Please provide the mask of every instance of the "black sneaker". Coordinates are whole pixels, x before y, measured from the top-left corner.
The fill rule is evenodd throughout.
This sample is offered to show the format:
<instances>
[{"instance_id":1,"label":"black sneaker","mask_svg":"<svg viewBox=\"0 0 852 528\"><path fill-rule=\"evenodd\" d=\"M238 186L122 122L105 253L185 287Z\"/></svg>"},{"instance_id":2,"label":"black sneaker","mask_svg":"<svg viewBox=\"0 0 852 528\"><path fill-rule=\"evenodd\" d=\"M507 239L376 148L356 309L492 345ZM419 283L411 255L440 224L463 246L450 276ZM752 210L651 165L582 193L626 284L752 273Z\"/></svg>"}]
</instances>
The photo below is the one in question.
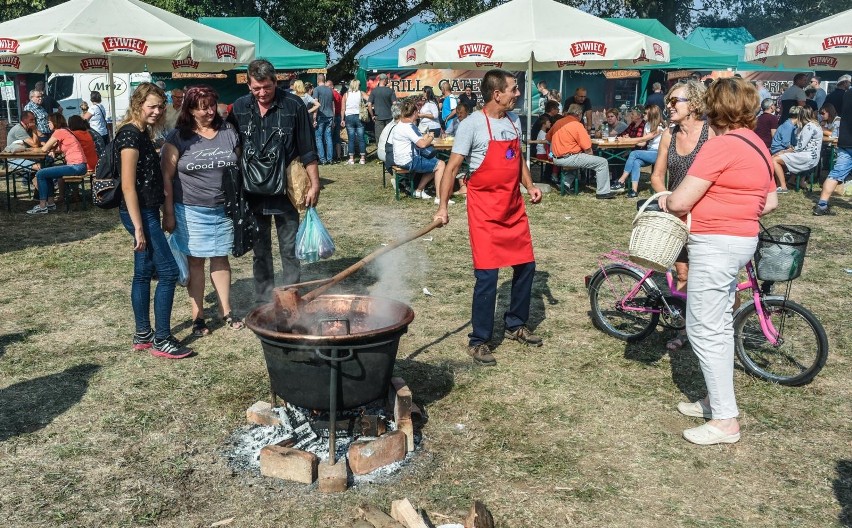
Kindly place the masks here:
<instances>
[{"instance_id":1,"label":"black sneaker","mask_svg":"<svg viewBox=\"0 0 852 528\"><path fill-rule=\"evenodd\" d=\"M150 349L153 346L154 334L152 330L150 330L146 333L135 333L133 337L133 349L138 351Z\"/></svg>"},{"instance_id":2,"label":"black sneaker","mask_svg":"<svg viewBox=\"0 0 852 528\"><path fill-rule=\"evenodd\" d=\"M626 193L626 197L629 198L636 198L638 197L638 193L635 191L631 189Z\"/></svg>"},{"instance_id":3,"label":"black sneaker","mask_svg":"<svg viewBox=\"0 0 852 528\"><path fill-rule=\"evenodd\" d=\"M830 209L829 205L822 207L817 204L813 208L813 215L816 216L825 216L834 214L830 211Z\"/></svg>"},{"instance_id":4,"label":"black sneaker","mask_svg":"<svg viewBox=\"0 0 852 528\"><path fill-rule=\"evenodd\" d=\"M193 354L192 350L180 344L180 342L172 335L163 340L154 339L152 348L150 352L152 355L169 359L181 359Z\"/></svg>"},{"instance_id":5,"label":"black sneaker","mask_svg":"<svg viewBox=\"0 0 852 528\"><path fill-rule=\"evenodd\" d=\"M472 358L475 363L485 366L491 366L496 365L497 361L496 361L488 344L484 343L468 347L468 353Z\"/></svg>"},{"instance_id":6,"label":"black sneaker","mask_svg":"<svg viewBox=\"0 0 852 528\"><path fill-rule=\"evenodd\" d=\"M614 199L615 197L615 193L611 192L607 193L599 194L596 194L596 198L599 199Z\"/></svg>"},{"instance_id":7,"label":"black sneaker","mask_svg":"<svg viewBox=\"0 0 852 528\"><path fill-rule=\"evenodd\" d=\"M508 339L514 340L526 345L536 347L542 346L543 341L540 337L532 333L526 326L523 325L511 330L506 328L505 332L505 337Z\"/></svg>"},{"instance_id":8,"label":"black sneaker","mask_svg":"<svg viewBox=\"0 0 852 528\"><path fill-rule=\"evenodd\" d=\"M612 191L616 191L624 189L624 184L620 182L616 182L612 184L611 185L611 189Z\"/></svg>"}]
</instances>

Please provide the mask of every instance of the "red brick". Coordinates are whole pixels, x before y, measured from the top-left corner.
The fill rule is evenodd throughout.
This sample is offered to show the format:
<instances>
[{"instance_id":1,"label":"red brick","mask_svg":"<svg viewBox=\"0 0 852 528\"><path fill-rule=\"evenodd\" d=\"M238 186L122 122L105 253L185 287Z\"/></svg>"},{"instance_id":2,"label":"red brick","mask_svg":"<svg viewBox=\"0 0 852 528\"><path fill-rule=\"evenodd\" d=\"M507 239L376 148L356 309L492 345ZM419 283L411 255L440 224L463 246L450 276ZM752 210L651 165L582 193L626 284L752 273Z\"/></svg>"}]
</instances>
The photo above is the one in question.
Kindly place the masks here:
<instances>
[{"instance_id":1,"label":"red brick","mask_svg":"<svg viewBox=\"0 0 852 528\"><path fill-rule=\"evenodd\" d=\"M358 441L351 444L348 453L349 466L354 474L361 475L367 474L377 469L404 459L406 454L406 434L402 431L393 431L371 441Z\"/></svg>"},{"instance_id":2,"label":"red brick","mask_svg":"<svg viewBox=\"0 0 852 528\"><path fill-rule=\"evenodd\" d=\"M392 378L391 381L392 386L391 395L395 420L397 422L403 419L411 419L411 411L413 403L412 398L412 393L405 381L401 378Z\"/></svg>"},{"instance_id":3,"label":"red brick","mask_svg":"<svg viewBox=\"0 0 852 528\"><path fill-rule=\"evenodd\" d=\"M327 493L336 493L346 491L348 486L348 473L346 460L337 460L333 466L326 461L319 465L319 471L318 488L320 492Z\"/></svg>"},{"instance_id":4,"label":"red brick","mask_svg":"<svg viewBox=\"0 0 852 528\"><path fill-rule=\"evenodd\" d=\"M260 456L260 466L262 475L308 484L313 483L317 478L318 458L314 454L299 450L275 445L271 445L261 449Z\"/></svg>"},{"instance_id":5,"label":"red brick","mask_svg":"<svg viewBox=\"0 0 852 528\"><path fill-rule=\"evenodd\" d=\"M248 423L263 425L280 425L281 422L276 412L274 412L270 404L263 401L258 401L246 410L246 416Z\"/></svg>"}]
</instances>

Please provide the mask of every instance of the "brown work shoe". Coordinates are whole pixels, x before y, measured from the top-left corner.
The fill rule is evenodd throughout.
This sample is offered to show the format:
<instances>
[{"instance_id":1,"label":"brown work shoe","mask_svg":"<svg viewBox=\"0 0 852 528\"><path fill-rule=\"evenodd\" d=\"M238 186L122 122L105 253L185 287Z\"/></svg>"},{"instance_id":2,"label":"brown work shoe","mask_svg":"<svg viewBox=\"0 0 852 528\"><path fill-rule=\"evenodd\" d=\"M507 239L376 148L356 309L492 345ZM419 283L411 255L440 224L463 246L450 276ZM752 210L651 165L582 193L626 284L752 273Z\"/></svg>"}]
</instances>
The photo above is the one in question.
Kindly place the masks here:
<instances>
[{"instance_id":1,"label":"brown work shoe","mask_svg":"<svg viewBox=\"0 0 852 528\"><path fill-rule=\"evenodd\" d=\"M526 345L536 347L542 346L543 341L540 337L534 334L524 325L523 325L513 329L515 330L506 329L505 333L505 337L519 342Z\"/></svg>"},{"instance_id":2,"label":"brown work shoe","mask_svg":"<svg viewBox=\"0 0 852 528\"><path fill-rule=\"evenodd\" d=\"M480 344L468 347L468 354L471 356L475 363L485 366L491 366L496 365L497 362L488 344L484 343L480 343Z\"/></svg>"}]
</instances>

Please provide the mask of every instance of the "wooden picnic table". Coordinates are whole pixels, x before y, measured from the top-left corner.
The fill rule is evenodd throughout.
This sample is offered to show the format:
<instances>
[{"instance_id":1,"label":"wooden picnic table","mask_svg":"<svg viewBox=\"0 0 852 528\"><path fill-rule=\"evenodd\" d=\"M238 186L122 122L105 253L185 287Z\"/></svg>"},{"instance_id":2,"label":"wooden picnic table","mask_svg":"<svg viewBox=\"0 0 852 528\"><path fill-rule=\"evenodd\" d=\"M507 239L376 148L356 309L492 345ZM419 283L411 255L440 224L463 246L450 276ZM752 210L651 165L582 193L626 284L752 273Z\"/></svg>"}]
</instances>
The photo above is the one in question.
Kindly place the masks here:
<instances>
[{"instance_id":1,"label":"wooden picnic table","mask_svg":"<svg viewBox=\"0 0 852 528\"><path fill-rule=\"evenodd\" d=\"M9 160L26 160L44 163L48 154L44 152L39 148L31 148L14 152L0 152L0 159L4 163L6 184L7 204L7 211L11 212L12 196L17 200L17 182L16 178L20 175L28 174L27 169L20 167L9 169ZM10 194L10 179L12 191Z\"/></svg>"}]
</instances>

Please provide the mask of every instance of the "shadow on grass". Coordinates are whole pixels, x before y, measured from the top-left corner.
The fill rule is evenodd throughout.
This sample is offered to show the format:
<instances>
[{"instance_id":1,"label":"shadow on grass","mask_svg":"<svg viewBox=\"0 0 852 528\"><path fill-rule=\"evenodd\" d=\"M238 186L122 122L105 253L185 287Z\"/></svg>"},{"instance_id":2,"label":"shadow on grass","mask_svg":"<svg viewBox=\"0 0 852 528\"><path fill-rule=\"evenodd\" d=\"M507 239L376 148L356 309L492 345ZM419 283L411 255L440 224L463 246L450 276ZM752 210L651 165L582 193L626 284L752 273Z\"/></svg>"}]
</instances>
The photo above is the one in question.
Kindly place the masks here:
<instances>
[{"instance_id":1,"label":"shadow on grass","mask_svg":"<svg viewBox=\"0 0 852 528\"><path fill-rule=\"evenodd\" d=\"M703 398L706 394L706 387L697 357L688 345L676 351L666 351L666 341L669 336L674 336L670 332L656 332L641 342L625 344L624 355L625 359L650 364L656 364L666 354L670 355L671 377L672 381L679 390L692 401Z\"/></svg>"},{"instance_id":2,"label":"shadow on grass","mask_svg":"<svg viewBox=\"0 0 852 528\"><path fill-rule=\"evenodd\" d=\"M15 343L24 341L27 337L33 333L32 331L24 331L8 334L0 335L0 359L5 355L7 347Z\"/></svg>"},{"instance_id":3,"label":"shadow on grass","mask_svg":"<svg viewBox=\"0 0 852 528\"><path fill-rule=\"evenodd\" d=\"M34 432L40 430L81 400L87 390L90 378L100 369L100 365L86 363L72 367L61 372L18 383L0 390L0 442L21 434Z\"/></svg>"},{"instance_id":4,"label":"shadow on grass","mask_svg":"<svg viewBox=\"0 0 852 528\"><path fill-rule=\"evenodd\" d=\"M536 270L533 280L530 303L530 309L527 327L533 331L547 318L546 307L558 304L559 300L554 297L548 283L550 276L548 272ZM503 342L505 329L503 314L509 310L512 282L511 278L506 280L498 287L494 330L491 342L496 349Z\"/></svg>"},{"instance_id":5,"label":"shadow on grass","mask_svg":"<svg viewBox=\"0 0 852 528\"><path fill-rule=\"evenodd\" d=\"M428 405L442 399L452 391L454 384L453 365L446 363L434 364L407 359L397 359L395 367L395 374L405 379L413 394L414 401L422 405Z\"/></svg>"},{"instance_id":6,"label":"shadow on grass","mask_svg":"<svg viewBox=\"0 0 852 528\"><path fill-rule=\"evenodd\" d=\"M16 236L6 236L0 246L0 254L25 250L32 247L44 247L61 244L83 241L112 230L121 223L115 211L103 211L88 204L86 212L79 210L81 204L73 204L70 212L66 214L64 205L60 205L55 212L45 215L41 215L36 219L24 213L37 201L20 199L12 201L12 213L6 212L6 194L0 191L0 230L7 232L14 232ZM128 237L127 244L130 249L130 241ZM0 186L4 182L0 178Z\"/></svg>"},{"instance_id":7,"label":"shadow on grass","mask_svg":"<svg viewBox=\"0 0 852 528\"><path fill-rule=\"evenodd\" d=\"M848 527L852 527L852 460L839 460L836 465L837 476L833 483L834 492L841 509L839 516L839 522L841 526Z\"/></svg>"}]
</instances>

